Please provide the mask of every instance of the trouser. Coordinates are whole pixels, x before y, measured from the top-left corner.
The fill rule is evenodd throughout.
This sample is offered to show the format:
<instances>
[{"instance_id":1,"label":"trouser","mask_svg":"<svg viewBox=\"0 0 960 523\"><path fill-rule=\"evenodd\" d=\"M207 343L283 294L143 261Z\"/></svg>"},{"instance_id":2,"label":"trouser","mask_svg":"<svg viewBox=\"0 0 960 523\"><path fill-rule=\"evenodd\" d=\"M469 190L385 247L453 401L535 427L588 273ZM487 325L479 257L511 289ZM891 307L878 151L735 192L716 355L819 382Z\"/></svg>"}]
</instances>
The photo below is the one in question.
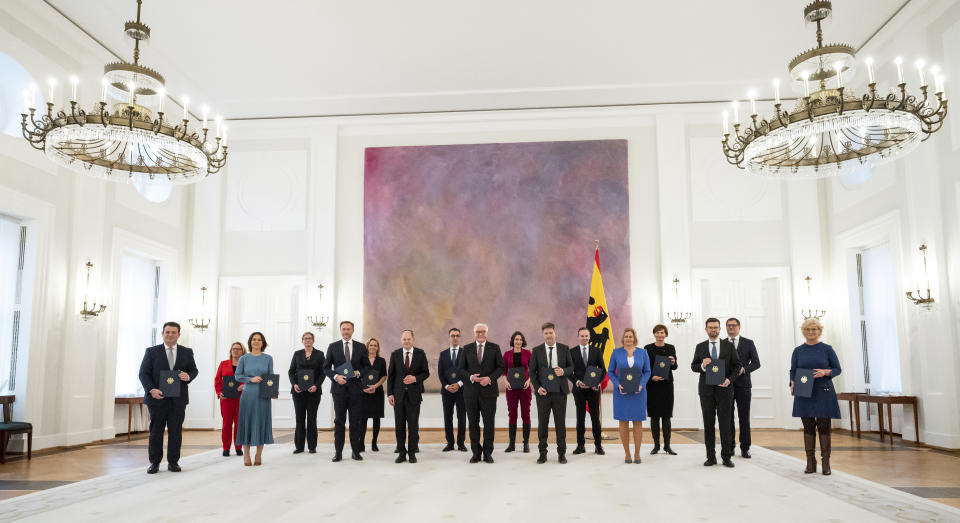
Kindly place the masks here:
<instances>
[{"instance_id":1,"label":"trouser","mask_svg":"<svg viewBox=\"0 0 960 523\"><path fill-rule=\"evenodd\" d=\"M345 443L346 423L349 418L349 439L352 452L359 452L362 445L361 437L362 433L361 425L362 421L362 398L359 394L349 392L338 394L333 394L335 416L334 421L334 440L336 454L341 454Z\"/></svg>"},{"instance_id":2,"label":"trouser","mask_svg":"<svg viewBox=\"0 0 960 523\"><path fill-rule=\"evenodd\" d=\"M228 398L220 400L220 405L222 420L222 438L223 450L228 451L232 442L236 449L240 449L241 445L236 445L236 435L238 427L239 411L239 398Z\"/></svg>"},{"instance_id":3,"label":"trouser","mask_svg":"<svg viewBox=\"0 0 960 523\"><path fill-rule=\"evenodd\" d=\"M663 442L665 447L669 448L671 439L671 433L672 423L670 417L658 417L650 416L650 428L654 443L656 447L660 447L661 424L662 422L663 436Z\"/></svg>"},{"instance_id":4,"label":"trouser","mask_svg":"<svg viewBox=\"0 0 960 523\"><path fill-rule=\"evenodd\" d=\"M492 455L495 435L495 419L497 400L497 396L487 396L473 395L465 398L467 412L469 423L469 429L472 451L475 456L480 456L481 451L485 457ZM483 424L483 439L481 444L480 423L482 417Z\"/></svg>"},{"instance_id":5,"label":"trouser","mask_svg":"<svg viewBox=\"0 0 960 523\"><path fill-rule=\"evenodd\" d=\"M372 419L372 433L371 444L376 444L377 443L380 430L380 418L376 417L372 418L363 417L361 421L361 442L365 442L366 439L367 423L368 420Z\"/></svg>"},{"instance_id":6,"label":"trouser","mask_svg":"<svg viewBox=\"0 0 960 523\"><path fill-rule=\"evenodd\" d=\"M395 429L397 445L401 453L414 452L418 449L419 435L419 419L421 403L408 396L406 396L402 399L397 399L394 406L395 422Z\"/></svg>"},{"instance_id":7,"label":"trouser","mask_svg":"<svg viewBox=\"0 0 960 523\"><path fill-rule=\"evenodd\" d=\"M518 410L519 405L519 412L523 425L531 425L530 413L532 389L522 389L520 390L510 390L506 391L509 425L517 425Z\"/></svg>"},{"instance_id":8,"label":"trouser","mask_svg":"<svg viewBox=\"0 0 960 523\"><path fill-rule=\"evenodd\" d=\"M321 394L317 393L293 393L292 395L295 411L295 421L296 425L294 437L295 448L302 451L306 440L307 447L312 450L316 449L318 433L317 432L317 414L321 398Z\"/></svg>"},{"instance_id":9,"label":"trouser","mask_svg":"<svg viewBox=\"0 0 960 523\"><path fill-rule=\"evenodd\" d=\"M595 445L600 445L602 440L601 433L600 406L600 392L589 389L583 389L574 385L573 394L576 411L577 446L585 446L585 423L587 407L589 407L593 437Z\"/></svg>"},{"instance_id":10,"label":"trouser","mask_svg":"<svg viewBox=\"0 0 960 523\"><path fill-rule=\"evenodd\" d=\"M739 421L740 436L739 438L741 451L745 452L749 450L751 443L750 420L750 407L752 395L752 389L748 387L731 386L734 388L734 401L731 407L732 411L735 410ZM735 442L736 434L734 423L734 415L731 411L730 422L731 434Z\"/></svg>"},{"instance_id":11,"label":"trouser","mask_svg":"<svg viewBox=\"0 0 960 523\"><path fill-rule=\"evenodd\" d=\"M456 444L463 445L465 441L465 430L466 426L465 403L462 389L455 393L451 393L444 391L441 396L442 401L446 442L451 445L454 444L453 416L455 411L457 418L457 423Z\"/></svg>"},{"instance_id":12,"label":"trouser","mask_svg":"<svg viewBox=\"0 0 960 523\"><path fill-rule=\"evenodd\" d=\"M185 405L176 405L170 400L160 400L159 405L147 405L151 417L149 426L150 432L148 446L148 456L151 464L159 464L163 456L163 437L165 428L168 434L167 451L167 463L177 463L179 459L182 440L182 426L185 415Z\"/></svg>"},{"instance_id":13,"label":"trouser","mask_svg":"<svg viewBox=\"0 0 960 523\"><path fill-rule=\"evenodd\" d=\"M707 457L715 459L716 455L715 424L719 426L721 441L721 457L726 460L733 456L734 444L730 427L732 419L732 386L725 387L709 386L710 392L706 393L701 392L700 400L704 426L704 440Z\"/></svg>"},{"instance_id":14,"label":"trouser","mask_svg":"<svg viewBox=\"0 0 960 523\"><path fill-rule=\"evenodd\" d=\"M567 399L566 394L559 392L551 392L544 395L537 395L538 422L538 437L539 443L538 447L540 452L545 453L548 447L548 434L550 413L553 413L558 454L563 454L566 449L566 445L565 438L566 434L565 423L565 418Z\"/></svg>"}]
</instances>

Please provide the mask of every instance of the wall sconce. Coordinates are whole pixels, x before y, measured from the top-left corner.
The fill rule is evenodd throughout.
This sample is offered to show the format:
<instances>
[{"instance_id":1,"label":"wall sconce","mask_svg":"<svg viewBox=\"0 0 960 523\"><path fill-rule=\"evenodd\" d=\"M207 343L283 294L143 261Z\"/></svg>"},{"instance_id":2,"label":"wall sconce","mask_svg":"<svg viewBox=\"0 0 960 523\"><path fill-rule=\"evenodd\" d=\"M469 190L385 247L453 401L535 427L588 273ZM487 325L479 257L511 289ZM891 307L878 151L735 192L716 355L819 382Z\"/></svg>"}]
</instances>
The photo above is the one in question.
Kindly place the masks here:
<instances>
[{"instance_id":1,"label":"wall sconce","mask_svg":"<svg viewBox=\"0 0 960 523\"><path fill-rule=\"evenodd\" d=\"M205 316L205 293L207 289L204 285L201 288L201 309L197 319L188 319L189 322L194 328L199 329L201 333L209 327L211 321L209 317Z\"/></svg>"},{"instance_id":2,"label":"wall sconce","mask_svg":"<svg viewBox=\"0 0 960 523\"><path fill-rule=\"evenodd\" d=\"M671 323L676 326L680 326L686 323L686 321L692 317L692 312L687 308L682 306L679 296L679 283L680 281L676 275L673 281L675 289L675 297L673 309L667 313L667 317Z\"/></svg>"},{"instance_id":3,"label":"wall sconce","mask_svg":"<svg viewBox=\"0 0 960 523\"><path fill-rule=\"evenodd\" d=\"M84 296L82 309L80 312L81 318L85 321L97 317L106 310L106 305L98 305L95 299L91 305L88 301L88 295L90 288L91 271L93 267L92 263L89 259L85 265L87 270L86 279L86 287L84 292Z\"/></svg>"},{"instance_id":4,"label":"wall sconce","mask_svg":"<svg viewBox=\"0 0 960 523\"><path fill-rule=\"evenodd\" d=\"M804 278L807 286L807 303L802 305L801 310L802 317L806 320L811 318L819 320L827 313L826 309L814 303L812 292L812 277L808 275Z\"/></svg>"},{"instance_id":5,"label":"wall sconce","mask_svg":"<svg viewBox=\"0 0 960 523\"><path fill-rule=\"evenodd\" d=\"M326 327L329 317L320 315L319 312L317 314L308 316L307 321L315 328L319 331ZM319 289L317 303L320 304L322 300L322 293L323 285L319 283L317 287Z\"/></svg>"},{"instance_id":6,"label":"wall sconce","mask_svg":"<svg viewBox=\"0 0 960 523\"><path fill-rule=\"evenodd\" d=\"M913 295L915 291L906 291L906 297L914 303L922 308L927 310L931 309L936 300L931 295L931 287L928 272L926 254L927 246L923 244L919 247L922 263L922 273L918 279L916 296ZM926 280L926 297L923 297L923 293L920 289L920 281Z\"/></svg>"}]
</instances>

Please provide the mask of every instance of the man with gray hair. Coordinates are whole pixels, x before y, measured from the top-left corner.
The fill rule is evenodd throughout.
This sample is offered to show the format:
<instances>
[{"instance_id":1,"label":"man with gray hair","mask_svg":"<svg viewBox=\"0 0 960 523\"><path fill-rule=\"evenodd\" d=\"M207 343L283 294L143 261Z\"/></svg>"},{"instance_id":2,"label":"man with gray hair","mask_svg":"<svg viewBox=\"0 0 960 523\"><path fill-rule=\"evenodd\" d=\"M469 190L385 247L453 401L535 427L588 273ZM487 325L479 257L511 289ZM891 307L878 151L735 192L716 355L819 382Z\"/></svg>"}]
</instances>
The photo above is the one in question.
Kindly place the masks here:
<instances>
[{"instance_id":1,"label":"man with gray hair","mask_svg":"<svg viewBox=\"0 0 960 523\"><path fill-rule=\"evenodd\" d=\"M458 357L457 366L467 377L464 386L464 398L468 416L471 445L473 453L469 463L478 463L482 458L485 463L494 463L492 456L494 444L495 425L494 421L499 393L498 379L504 372L504 362L499 346L487 340L488 326L482 323L473 326L475 341L463 347ZM481 416L483 421L483 440L481 445L480 434L480 424Z\"/></svg>"}]
</instances>

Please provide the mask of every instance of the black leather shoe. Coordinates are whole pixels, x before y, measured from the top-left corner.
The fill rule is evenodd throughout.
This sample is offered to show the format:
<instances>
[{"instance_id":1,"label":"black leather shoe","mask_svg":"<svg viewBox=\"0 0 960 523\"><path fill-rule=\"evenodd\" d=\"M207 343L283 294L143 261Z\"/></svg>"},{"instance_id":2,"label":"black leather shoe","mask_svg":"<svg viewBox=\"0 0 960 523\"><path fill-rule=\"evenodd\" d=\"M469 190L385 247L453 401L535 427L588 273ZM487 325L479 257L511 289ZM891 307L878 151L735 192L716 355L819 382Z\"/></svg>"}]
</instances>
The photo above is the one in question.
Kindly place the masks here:
<instances>
[{"instance_id":1,"label":"black leather shoe","mask_svg":"<svg viewBox=\"0 0 960 523\"><path fill-rule=\"evenodd\" d=\"M567 459L566 459L564 454L563 453L559 453L558 458L558 462L561 464L565 464L567 463Z\"/></svg>"},{"instance_id":2,"label":"black leather shoe","mask_svg":"<svg viewBox=\"0 0 960 523\"><path fill-rule=\"evenodd\" d=\"M236 449L235 454L238 456L242 456L243 454L243 450L241 449Z\"/></svg>"},{"instance_id":3,"label":"black leather shoe","mask_svg":"<svg viewBox=\"0 0 960 523\"><path fill-rule=\"evenodd\" d=\"M452 444L447 444L442 450L442 452L448 452L454 450L454 445Z\"/></svg>"},{"instance_id":4,"label":"black leather shoe","mask_svg":"<svg viewBox=\"0 0 960 523\"><path fill-rule=\"evenodd\" d=\"M463 452L467 452L468 450L468 448L463 444L458 444L457 449L459 451Z\"/></svg>"},{"instance_id":5,"label":"black leather shoe","mask_svg":"<svg viewBox=\"0 0 960 523\"><path fill-rule=\"evenodd\" d=\"M351 457L352 457L353 460L358 461L362 461L363 459L359 452L353 452Z\"/></svg>"},{"instance_id":6,"label":"black leather shoe","mask_svg":"<svg viewBox=\"0 0 960 523\"><path fill-rule=\"evenodd\" d=\"M741 454L742 457L746 459L751 459L752 456L750 455L749 451L742 451Z\"/></svg>"},{"instance_id":7,"label":"black leather shoe","mask_svg":"<svg viewBox=\"0 0 960 523\"><path fill-rule=\"evenodd\" d=\"M395 447L394 453L400 453L400 450L398 446L396 449Z\"/></svg>"},{"instance_id":8,"label":"black leather shoe","mask_svg":"<svg viewBox=\"0 0 960 523\"><path fill-rule=\"evenodd\" d=\"M478 455L474 455L470 458L469 463L472 463L470 464L478 463L480 462L480 458Z\"/></svg>"},{"instance_id":9,"label":"black leather shoe","mask_svg":"<svg viewBox=\"0 0 960 523\"><path fill-rule=\"evenodd\" d=\"M297 454L302 453L305 451L302 449L295 449L293 452L293 454Z\"/></svg>"},{"instance_id":10,"label":"black leather shoe","mask_svg":"<svg viewBox=\"0 0 960 523\"><path fill-rule=\"evenodd\" d=\"M664 451L666 454L673 455L677 455L677 453L673 451L670 447L664 447Z\"/></svg>"},{"instance_id":11,"label":"black leather shoe","mask_svg":"<svg viewBox=\"0 0 960 523\"><path fill-rule=\"evenodd\" d=\"M651 450L650 454L653 455L655 455L659 453L660 449L660 447L661 446L657 445Z\"/></svg>"},{"instance_id":12,"label":"black leather shoe","mask_svg":"<svg viewBox=\"0 0 960 523\"><path fill-rule=\"evenodd\" d=\"M309 451L309 453L314 454L317 452L316 449L317 448L310 448Z\"/></svg>"},{"instance_id":13,"label":"black leather shoe","mask_svg":"<svg viewBox=\"0 0 960 523\"><path fill-rule=\"evenodd\" d=\"M724 466L728 468L734 468L735 466L733 462L728 458L722 460L723 467Z\"/></svg>"},{"instance_id":14,"label":"black leather shoe","mask_svg":"<svg viewBox=\"0 0 960 523\"><path fill-rule=\"evenodd\" d=\"M577 455L585 453L585 449L583 445L578 445L572 453L573 455Z\"/></svg>"},{"instance_id":15,"label":"black leather shoe","mask_svg":"<svg viewBox=\"0 0 960 523\"><path fill-rule=\"evenodd\" d=\"M547 459L547 453L545 452L541 452L536 462L536 463L541 464L542 464L546 463Z\"/></svg>"},{"instance_id":16,"label":"black leather shoe","mask_svg":"<svg viewBox=\"0 0 960 523\"><path fill-rule=\"evenodd\" d=\"M414 453L411 453L409 456L409 463L417 463L418 460L417 459Z\"/></svg>"},{"instance_id":17,"label":"black leather shoe","mask_svg":"<svg viewBox=\"0 0 960 523\"><path fill-rule=\"evenodd\" d=\"M224 450L222 454L225 457L229 457L230 455L230 454L229 450Z\"/></svg>"},{"instance_id":18,"label":"black leather shoe","mask_svg":"<svg viewBox=\"0 0 960 523\"><path fill-rule=\"evenodd\" d=\"M493 460L492 455L485 455L483 459L484 462L490 464L494 463L494 458Z\"/></svg>"},{"instance_id":19,"label":"black leather shoe","mask_svg":"<svg viewBox=\"0 0 960 523\"><path fill-rule=\"evenodd\" d=\"M172 472L181 472L181 467L176 463L168 463L168 470Z\"/></svg>"},{"instance_id":20,"label":"black leather shoe","mask_svg":"<svg viewBox=\"0 0 960 523\"><path fill-rule=\"evenodd\" d=\"M148 474L156 474L159 470L159 464L153 463L149 466L149 467L147 471Z\"/></svg>"},{"instance_id":21,"label":"black leather shoe","mask_svg":"<svg viewBox=\"0 0 960 523\"><path fill-rule=\"evenodd\" d=\"M372 443L371 446L371 450L375 452L379 452L379 448L377 444L376 443Z\"/></svg>"},{"instance_id":22,"label":"black leather shoe","mask_svg":"<svg viewBox=\"0 0 960 523\"><path fill-rule=\"evenodd\" d=\"M713 466L717 464L717 462L716 458L709 458L704 462L704 466Z\"/></svg>"},{"instance_id":23,"label":"black leather shoe","mask_svg":"<svg viewBox=\"0 0 960 523\"><path fill-rule=\"evenodd\" d=\"M401 454L400 452L395 460L395 463L401 463L406 462L407 458L406 454L401 452Z\"/></svg>"},{"instance_id":24,"label":"black leather shoe","mask_svg":"<svg viewBox=\"0 0 960 523\"><path fill-rule=\"evenodd\" d=\"M332 458L332 462L338 462L342 461L342 454L340 453L336 453L334 457Z\"/></svg>"},{"instance_id":25,"label":"black leather shoe","mask_svg":"<svg viewBox=\"0 0 960 523\"><path fill-rule=\"evenodd\" d=\"M595 454L600 455L605 455L605 452L601 445L600 446L599 444L595 446Z\"/></svg>"}]
</instances>

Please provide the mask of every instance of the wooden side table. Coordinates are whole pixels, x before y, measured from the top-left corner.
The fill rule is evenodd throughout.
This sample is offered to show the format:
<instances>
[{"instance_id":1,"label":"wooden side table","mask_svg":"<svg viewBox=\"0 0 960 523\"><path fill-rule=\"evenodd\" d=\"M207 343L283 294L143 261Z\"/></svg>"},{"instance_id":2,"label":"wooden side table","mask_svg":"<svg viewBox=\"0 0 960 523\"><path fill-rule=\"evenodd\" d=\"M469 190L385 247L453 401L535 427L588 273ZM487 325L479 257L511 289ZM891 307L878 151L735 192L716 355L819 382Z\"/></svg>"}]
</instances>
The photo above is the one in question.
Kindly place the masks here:
<instances>
[{"instance_id":1,"label":"wooden side table","mask_svg":"<svg viewBox=\"0 0 960 523\"><path fill-rule=\"evenodd\" d=\"M128 405L128 423L127 438L130 442L132 427L132 411L134 405L138 405L140 414L142 417L142 409L144 400L143 396L117 396L115 399L115 404L120 405L124 404Z\"/></svg>"}]
</instances>

